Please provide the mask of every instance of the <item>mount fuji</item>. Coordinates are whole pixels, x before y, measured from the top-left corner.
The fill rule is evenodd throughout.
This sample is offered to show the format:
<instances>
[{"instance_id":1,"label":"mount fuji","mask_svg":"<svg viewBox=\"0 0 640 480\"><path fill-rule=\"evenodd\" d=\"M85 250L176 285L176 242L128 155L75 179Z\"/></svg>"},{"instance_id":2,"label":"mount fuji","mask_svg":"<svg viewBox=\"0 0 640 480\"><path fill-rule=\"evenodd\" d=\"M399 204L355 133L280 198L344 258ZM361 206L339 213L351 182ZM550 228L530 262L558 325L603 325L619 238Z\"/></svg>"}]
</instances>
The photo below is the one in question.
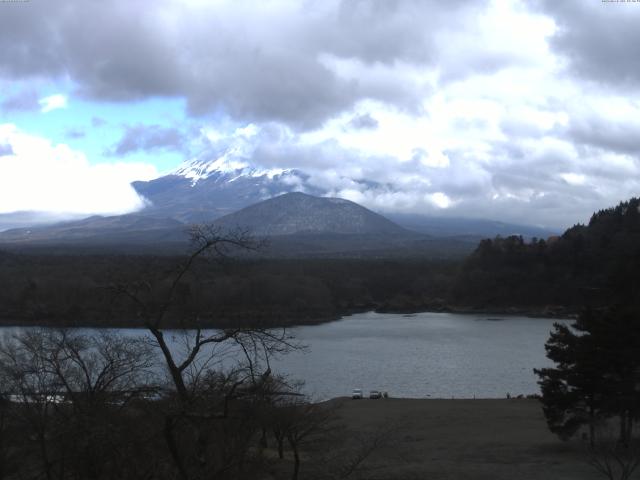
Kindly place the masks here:
<instances>
[{"instance_id":1,"label":"mount fuji","mask_svg":"<svg viewBox=\"0 0 640 480\"><path fill-rule=\"evenodd\" d=\"M213 161L196 159L185 163L168 175L150 181L131 183L135 190L149 201L149 205L138 214L170 218L187 223L197 223L208 222L255 203L286 193L302 190L311 195L322 195L327 192L307 183L308 175L297 170L255 168L244 162L229 160L223 157Z\"/></svg>"},{"instance_id":2,"label":"mount fuji","mask_svg":"<svg viewBox=\"0 0 640 480\"><path fill-rule=\"evenodd\" d=\"M257 168L243 159L224 155L212 161L198 158L184 163L170 174L147 182L133 182L133 186L139 194L149 200L150 205L138 214L175 219L187 223L209 222L253 204L290 192L302 192L315 196L331 195L329 191L309 182L310 175L298 169L273 169ZM554 235L558 232L534 226L505 223L500 221L474 218L425 216L416 214L392 213L384 216L410 230L438 237L455 236L466 236L473 240L483 237L518 235L542 238ZM376 188L378 183L367 181L367 187Z\"/></svg>"},{"instance_id":3,"label":"mount fuji","mask_svg":"<svg viewBox=\"0 0 640 480\"><path fill-rule=\"evenodd\" d=\"M0 233L0 244L75 244L135 245L143 249L162 242L182 245L186 238L185 230L188 224L216 222L220 225L248 223L263 235L280 237L276 243L283 246L282 251L290 251L300 243L300 238L289 238L302 232L297 227L306 225L305 241L309 249L315 251L330 244L333 252L343 251L347 235L351 235L349 250L355 252L363 248L374 250L382 248L386 251L405 249L409 240L413 251L417 241L422 252L432 250L438 237L451 245L460 243L459 252L467 252L483 237L517 235L545 238L554 233L540 228L479 219L449 218L396 214L382 217L346 200L325 198L332 193L310 182L310 176L301 170L259 168L250 164L244 156L226 152L214 159L196 158L185 162L169 174L150 181L133 181L132 186L146 201L146 207L135 213L109 217L97 216L46 226L29 218L41 219L36 214L27 219L10 218L13 229ZM350 231L348 227L331 230L330 225L355 225L358 216L366 210L369 224L377 226L371 231ZM312 241L308 233L324 236L322 240ZM365 182L369 188L380 187L375 182ZM315 224L324 226L316 230ZM389 244L391 237L398 238Z\"/></svg>"}]
</instances>

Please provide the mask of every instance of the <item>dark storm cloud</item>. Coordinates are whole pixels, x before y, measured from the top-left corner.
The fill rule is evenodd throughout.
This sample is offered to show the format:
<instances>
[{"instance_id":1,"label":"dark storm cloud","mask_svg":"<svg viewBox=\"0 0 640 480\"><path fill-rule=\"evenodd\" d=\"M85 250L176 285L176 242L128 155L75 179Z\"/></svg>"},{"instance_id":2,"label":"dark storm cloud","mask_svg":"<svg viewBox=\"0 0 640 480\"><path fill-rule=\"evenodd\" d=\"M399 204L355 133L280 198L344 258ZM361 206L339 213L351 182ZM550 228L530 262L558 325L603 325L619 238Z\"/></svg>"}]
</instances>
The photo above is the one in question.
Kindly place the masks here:
<instances>
[{"instance_id":1,"label":"dark storm cloud","mask_svg":"<svg viewBox=\"0 0 640 480\"><path fill-rule=\"evenodd\" d=\"M553 48L568 59L570 67L578 76L585 77L619 87L628 86L640 87L640 57L637 53L637 47L640 43L640 9L636 2L610 2L575 0L547 0L542 3L544 11L554 18L559 29L550 42Z\"/></svg>"},{"instance_id":2,"label":"dark storm cloud","mask_svg":"<svg viewBox=\"0 0 640 480\"><path fill-rule=\"evenodd\" d=\"M594 115L593 117L586 119L580 119L572 122L564 133L567 139L576 144L581 145L587 145L614 152L623 154L636 155L640 154L640 122L634 121L627 121L613 120Z\"/></svg>"},{"instance_id":3,"label":"dark storm cloud","mask_svg":"<svg viewBox=\"0 0 640 480\"><path fill-rule=\"evenodd\" d=\"M543 149L535 153L530 152L520 157L498 157L507 161L497 161L488 167L491 177L492 185L496 191L519 196L528 196L534 198L538 195L546 196L553 192L580 197L585 187L572 185L562 178L562 174L573 173L582 168L573 158L563 152L555 151L551 149ZM504 150L505 155L512 151L512 147Z\"/></svg>"},{"instance_id":4,"label":"dark storm cloud","mask_svg":"<svg viewBox=\"0 0 640 480\"><path fill-rule=\"evenodd\" d=\"M40 109L39 98L37 92L34 90L23 90L6 98L0 105L0 110L6 112L29 111L36 111Z\"/></svg>"},{"instance_id":5,"label":"dark storm cloud","mask_svg":"<svg viewBox=\"0 0 640 480\"><path fill-rule=\"evenodd\" d=\"M563 229L575 223L588 221L590 213L606 205L613 204L634 194L640 185L637 174L638 170L631 162L614 163L604 158L607 153L589 146L582 151L565 138L565 132L552 131L542 136L539 130L508 121L517 134L512 135L507 141L493 142L488 158L481 161L473 158L474 152L464 150L447 152L452 164L431 177L433 185L457 201L448 211L449 214L507 219L514 222L537 224ZM449 178L459 185L447 183Z\"/></svg>"},{"instance_id":6,"label":"dark storm cloud","mask_svg":"<svg viewBox=\"0 0 640 480\"><path fill-rule=\"evenodd\" d=\"M184 134L177 129L173 128L168 128L157 125L136 125L125 127L125 131L122 137L111 149L109 153L116 156L121 156L140 151L150 152L159 150L182 151L186 141Z\"/></svg>"},{"instance_id":7,"label":"dark storm cloud","mask_svg":"<svg viewBox=\"0 0 640 480\"><path fill-rule=\"evenodd\" d=\"M52 78L66 74L79 84L80 88L108 100L140 97L149 93L156 94L169 93L172 78L175 72L165 72L161 76L161 66L170 67L174 63L169 50L162 47L163 38L156 38L157 30L152 26L146 5L116 0L101 2L75 2L71 0L62 0L53 2L28 2L18 8L2 8L0 19L0 37L2 44L14 47L0 49L0 73L13 78L23 78L29 76Z\"/></svg>"},{"instance_id":8,"label":"dark storm cloud","mask_svg":"<svg viewBox=\"0 0 640 480\"><path fill-rule=\"evenodd\" d=\"M0 43L14 47L0 49L0 75L11 78L68 76L78 88L78 93L93 99L124 101L155 96L185 97L191 114L201 114L223 110L234 118L249 121L280 121L296 128L312 128L364 98L371 98L407 109L415 108L426 88L400 75L383 74L385 68L396 71L399 64L428 66L437 61L438 50L433 37L444 26L455 29L457 12L478 8L479 2L423 0L351 0L318 2L264 3L237 2L189 8L177 1L161 0L152 3L117 0L86 2L61 0L54 2L29 2L17 8L3 8L0 18ZM340 61L356 67L356 72L340 72Z\"/></svg>"},{"instance_id":9,"label":"dark storm cloud","mask_svg":"<svg viewBox=\"0 0 640 480\"><path fill-rule=\"evenodd\" d=\"M5 156L13 155L14 153L12 146L9 144L0 144L0 157Z\"/></svg>"}]
</instances>

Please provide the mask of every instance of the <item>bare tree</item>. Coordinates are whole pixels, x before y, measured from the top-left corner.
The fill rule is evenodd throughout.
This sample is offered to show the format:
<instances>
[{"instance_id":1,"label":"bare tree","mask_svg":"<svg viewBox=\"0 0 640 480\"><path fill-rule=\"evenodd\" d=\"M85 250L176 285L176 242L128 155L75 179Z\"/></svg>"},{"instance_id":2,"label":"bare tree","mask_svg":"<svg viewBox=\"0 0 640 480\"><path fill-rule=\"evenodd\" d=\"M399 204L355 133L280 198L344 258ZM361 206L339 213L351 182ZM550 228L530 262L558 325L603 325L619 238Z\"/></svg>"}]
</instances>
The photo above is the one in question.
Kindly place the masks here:
<instances>
[{"instance_id":1,"label":"bare tree","mask_svg":"<svg viewBox=\"0 0 640 480\"><path fill-rule=\"evenodd\" d=\"M600 425L597 434L597 440L589 444L586 451L588 464L604 477L610 480L629 480L640 465L640 441L631 437L626 443L620 440L606 425Z\"/></svg>"},{"instance_id":2,"label":"bare tree","mask_svg":"<svg viewBox=\"0 0 640 480\"><path fill-rule=\"evenodd\" d=\"M36 460L33 464L39 463L44 476L48 479L54 478L55 460L51 451L51 441L55 435L55 417L53 413L56 399L61 399L62 385L57 376L46 369L41 355L37 349L42 340L30 336L30 338L21 337L5 338L0 346L0 380L12 402L20 404L20 408L16 409L18 420L31 439L37 443L37 451ZM32 337L34 342L29 341Z\"/></svg>"},{"instance_id":3,"label":"bare tree","mask_svg":"<svg viewBox=\"0 0 640 480\"><path fill-rule=\"evenodd\" d=\"M234 249L255 249L260 245L244 232L224 233L206 225L192 230L193 252L175 269L158 278L110 285L111 291L133 303L148 334L141 339L106 334L86 335L69 330L28 330L4 340L0 346L0 383L6 391L9 409L0 408L0 414L11 411L10 424L22 433L12 446L24 457L23 478L69 479L154 478L252 478L257 464L251 460L260 433L264 428L263 409L278 395L270 365L270 358L298 347L284 329L273 329L248 324L222 329L207 328L211 320L198 304L187 299L189 285L197 284L197 270L206 267L206 258L222 259ZM0 454L2 449L4 416L0 416ZM160 391L160 396L147 396Z\"/></svg>"},{"instance_id":4,"label":"bare tree","mask_svg":"<svg viewBox=\"0 0 640 480\"><path fill-rule=\"evenodd\" d=\"M300 396L282 395L269 412L270 428L277 443L279 459L284 459L284 442L286 441L292 453L294 462L292 476L293 480L298 480L301 463L301 449L309 442L326 436L333 429L334 409L326 405L312 403Z\"/></svg>"},{"instance_id":5,"label":"bare tree","mask_svg":"<svg viewBox=\"0 0 640 480\"><path fill-rule=\"evenodd\" d=\"M123 407L148 382L151 359L149 348L134 339L108 334L90 336L61 330L39 329L25 331L4 339L0 347L0 378L12 406L12 417L5 420L12 422L18 438L13 439L13 450L23 447L23 474L38 476L38 470L46 479L85 478L126 478L122 470L131 438L129 427L130 420L122 412ZM28 461L31 456L39 459L40 468L33 467L39 462ZM38 448L30 448L34 439Z\"/></svg>"},{"instance_id":6,"label":"bare tree","mask_svg":"<svg viewBox=\"0 0 640 480\"><path fill-rule=\"evenodd\" d=\"M217 259L226 258L230 251L259 249L262 244L249 235L247 231L239 230L227 232L211 225L192 226L190 231L192 252L181 265L158 285L152 285L149 281L132 284L119 284L111 286L115 292L126 297L137 306L138 315L144 326L153 337L162 354L170 377L180 401L188 404L191 399L188 378L197 378L198 372L207 368L212 360L211 356L202 364L202 356L210 352L203 351L209 347L222 344L235 344L241 348L254 374L259 353L264 360L276 353L282 353L293 346L284 330L278 333L271 330L247 325L219 330L207 330L202 327L202 312L183 311L178 313L178 325L182 330L184 350L180 352L172 350L166 336L166 330L169 326L167 317L175 307L185 280L194 269L199 260L212 257Z\"/></svg>"},{"instance_id":7,"label":"bare tree","mask_svg":"<svg viewBox=\"0 0 640 480\"><path fill-rule=\"evenodd\" d=\"M208 258L220 259L235 251L254 250L262 246L245 231L225 232L211 225L192 227L191 234L192 252L181 265L158 283L144 282L114 285L113 290L135 304L142 323L151 335L160 351L173 389L175 402L166 412L163 431L168 450L180 477L184 480L201 477L205 471L218 476L243 468L246 453L258 427L256 407L264 397L266 381L271 375L270 358L297 347L284 328L277 330L248 324L222 329L206 329L206 313L184 303L181 298L185 290L186 280ZM168 333L168 326L180 326L178 342L168 336L176 336L176 332Z\"/></svg>"},{"instance_id":8,"label":"bare tree","mask_svg":"<svg viewBox=\"0 0 640 480\"><path fill-rule=\"evenodd\" d=\"M11 405L10 398L4 390L7 385L0 385L0 480L8 478L17 471L17 458L15 449L11 443L11 437L13 433L10 429L10 425L9 418L11 414Z\"/></svg>"},{"instance_id":9,"label":"bare tree","mask_svg":"<svg viewBox=\"0 0 640 480\"><path fill-rule=\"evenodd\" d=\"M332 402L313 403L304 397L285 393L276 400L268 414L270 429L276 441L278 456L282 461L285 457L285 447L290 450L293 460L292 480L300 478L303 458L309 459L308 474L318 479L334 480L352 478L362 471L369 459L382 449L397 443L398 434L402 429L401 425L396 423L385 423L371 431L355 433L345 431L345 427L339 423L339 411L340 405Z\"/></svg>"}]
</instances>

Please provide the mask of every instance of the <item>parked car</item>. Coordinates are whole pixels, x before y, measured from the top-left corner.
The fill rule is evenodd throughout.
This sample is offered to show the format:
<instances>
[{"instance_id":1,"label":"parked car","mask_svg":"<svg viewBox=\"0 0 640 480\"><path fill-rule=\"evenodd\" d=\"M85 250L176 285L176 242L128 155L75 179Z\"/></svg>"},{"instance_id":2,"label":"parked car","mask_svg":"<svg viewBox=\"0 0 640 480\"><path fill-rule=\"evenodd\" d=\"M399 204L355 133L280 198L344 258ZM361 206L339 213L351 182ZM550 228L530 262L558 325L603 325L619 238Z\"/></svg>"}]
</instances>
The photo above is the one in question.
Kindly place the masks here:
<instances>
[{"instance_id":1,"label":"parked car","mask_svg":"<svg viewBox=\"0 0 640 480\"><path fill-rule=\"evenodd\" d=\"M363 397L363 393L362 389L353 389L352 395L352 399L362 399Z\"/></svg>"},{"instance_id":2,"label":"parked car","mask_svg":"<svg viewBox=\"0 0 640 480\"><path fill-rule=\"evenodd\" d=\"M382 398L382 393L379 391L375 390L371 390L369 394L369 398L372 399L378 399Z\"/></svg>"}]
</instances>

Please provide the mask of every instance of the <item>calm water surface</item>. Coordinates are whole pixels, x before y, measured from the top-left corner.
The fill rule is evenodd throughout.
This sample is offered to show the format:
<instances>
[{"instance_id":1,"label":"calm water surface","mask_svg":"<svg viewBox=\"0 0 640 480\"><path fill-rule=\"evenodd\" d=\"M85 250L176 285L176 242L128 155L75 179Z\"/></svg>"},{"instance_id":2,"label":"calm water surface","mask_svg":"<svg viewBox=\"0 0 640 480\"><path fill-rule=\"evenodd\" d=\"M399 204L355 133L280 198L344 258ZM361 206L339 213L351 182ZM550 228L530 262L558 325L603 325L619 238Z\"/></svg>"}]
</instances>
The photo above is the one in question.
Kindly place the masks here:
<instances>
[{"instance_id":1,"label":"calm water surface","mask_svg":"<svg viewBox=\"0 0 640 480\"><path fill-rule=\"evenodd\" d=\"M412 397L468 397L489 398L504 397L508 392L513 395L535 393L539 391L532 368L551 365L545 355L544 344L555 320L548 319L493 315L489 316L441 313L423 313L411 315L366 313L346 317L341 320L323 325L299 327L292 330L295 336L310 347L308 352L289 355L277 363L279 370L289 373L292 377L306 379L306 390L316 397L324 398L350 394L352 388L375 389L389 392L391 396Z\"/></svg>"},{"instance_id":2,"label":"calm water surface","mask_svg":"<svg viewBox=\"0 0 640 480\"><path fill-rule=\"evenodd\" d=\"M305 379L305 392L318 399L349 395L353 388L387 391L392 396L400 397L465 398L496 398L511 395L535 393L539 391L532 368L551 365L545 356L544 344L555 320L501 315L480 315L437 313L422 313L409 315L366 313L349 316L337 321L320 325L297 327L290 330L297 339L308 347L305 352L294 352L272 362L273 371L287 375L292 379ZM121 329L121 333L129 335L146 335L143 330ZM12 327L0 329L7 334L21 329Z\"/></svg>"}]
</instances>

